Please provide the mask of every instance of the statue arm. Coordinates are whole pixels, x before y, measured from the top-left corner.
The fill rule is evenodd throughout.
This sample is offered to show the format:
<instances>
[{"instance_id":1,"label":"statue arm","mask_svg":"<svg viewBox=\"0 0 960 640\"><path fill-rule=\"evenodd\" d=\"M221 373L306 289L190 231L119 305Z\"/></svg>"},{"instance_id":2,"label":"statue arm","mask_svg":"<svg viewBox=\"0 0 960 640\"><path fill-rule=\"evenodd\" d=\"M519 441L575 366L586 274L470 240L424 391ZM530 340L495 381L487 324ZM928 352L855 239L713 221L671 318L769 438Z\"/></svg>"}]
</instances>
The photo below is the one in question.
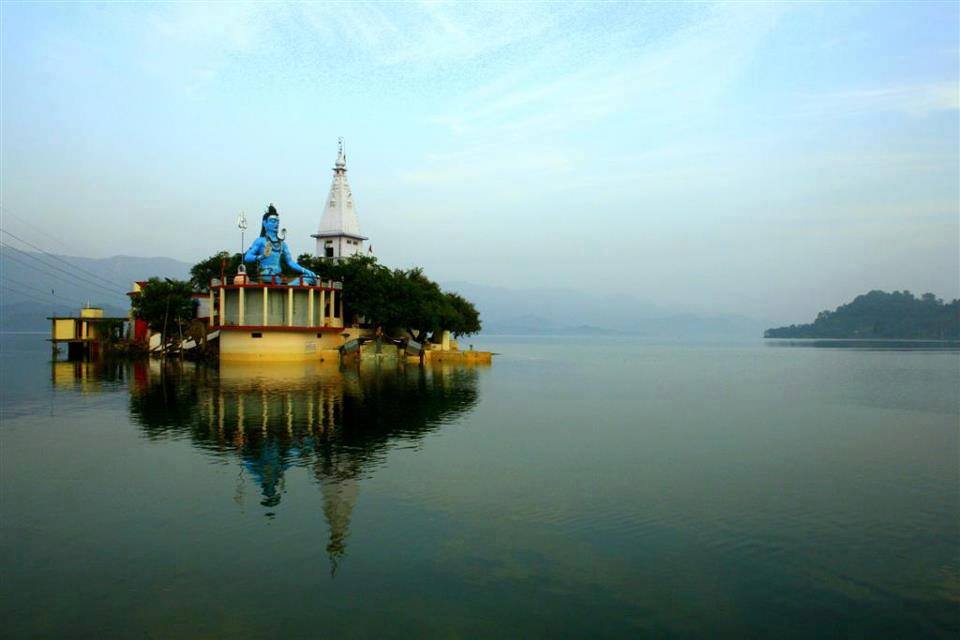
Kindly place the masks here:
<instances>
[{"instance_id":1,"label":"statue arm","mask_svg":"<svg viewBox=\"0 0 960 640\"><path fill-rule=\"evenodd\" d=\"M265 241L261 236L254 240L251 246L245 254L243 258L244 262L256 262L263 258L264 248Z\"/></svg>"},{"instance_id":2,"label":"statue arm","mask_svg":"<svg viewBox=\"0 0 960 640\"><path fill-rule=\"evenodd\" d=\"M298 264L294 259L285 241L283 244L283 256L285 261L292 270L303 275L314 277L315 275L312 271Z\"/></svg>"}]
</instances>

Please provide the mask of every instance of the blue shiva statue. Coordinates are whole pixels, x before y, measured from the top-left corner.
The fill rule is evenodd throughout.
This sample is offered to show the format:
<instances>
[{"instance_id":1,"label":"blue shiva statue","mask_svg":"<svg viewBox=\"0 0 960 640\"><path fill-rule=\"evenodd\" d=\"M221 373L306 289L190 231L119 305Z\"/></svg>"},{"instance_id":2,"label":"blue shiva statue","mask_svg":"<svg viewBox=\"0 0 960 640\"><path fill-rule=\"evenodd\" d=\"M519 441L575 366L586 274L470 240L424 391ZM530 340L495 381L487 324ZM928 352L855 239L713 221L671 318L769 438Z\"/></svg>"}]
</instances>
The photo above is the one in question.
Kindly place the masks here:
<instances>
[{"instance_id":1,"label":"blue shiva statue","mask_svg":"<svg viewBox=\"0 0 960 640\"><path fill-rule=\"evenodd\" d=\"M257 263L261 282L281 284L281 257L292 270L298 273L302 276L290 282L290 286L303 284L312 285L316 283L316 274L310 270L303 267L294 260L286 243L278 234L279 222L279 215L272 202L263 216L260 236L253 243L245 254L243 259L245 263Z\"/></svg>"}]
</instances>

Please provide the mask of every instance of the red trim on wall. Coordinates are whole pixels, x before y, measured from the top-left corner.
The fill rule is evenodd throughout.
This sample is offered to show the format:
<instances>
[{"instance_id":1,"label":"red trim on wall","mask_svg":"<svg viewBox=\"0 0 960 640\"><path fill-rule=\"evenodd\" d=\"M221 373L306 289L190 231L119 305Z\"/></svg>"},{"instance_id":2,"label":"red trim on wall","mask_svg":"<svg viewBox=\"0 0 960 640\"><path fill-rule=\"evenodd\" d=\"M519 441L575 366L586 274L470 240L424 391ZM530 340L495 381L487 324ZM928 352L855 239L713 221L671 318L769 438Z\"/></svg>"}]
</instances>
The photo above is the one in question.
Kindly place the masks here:
<instances>
[{"instance_id":1,"label":"red trim on wall","mask_svg":"<svg viewBox=\"0 0 960 640\"><path fill-rule=\"evenodd\" d=\"M331 327L327 326L321 327L290 326L276 325L228 325L224 326L216 325L211 329L225 331L268 331L297 332L312 333L321 332L340 333L348 329L344 327Z\"/></svg>"},{"instance_id":2,"label":"red trim on wall","mask_svg":"<svg viewBox=\"0 0 960 640\"><path fill-rule=\"evenodd\" d=\"M276 284L254 283L246 283L244 284L232 284L211 286L211 290L225 289L254 288L308 290L339 291L343 292L342 288L338 289L333 287L325 287L317 285L298 285Z\"/></svg>"}]
</instances>

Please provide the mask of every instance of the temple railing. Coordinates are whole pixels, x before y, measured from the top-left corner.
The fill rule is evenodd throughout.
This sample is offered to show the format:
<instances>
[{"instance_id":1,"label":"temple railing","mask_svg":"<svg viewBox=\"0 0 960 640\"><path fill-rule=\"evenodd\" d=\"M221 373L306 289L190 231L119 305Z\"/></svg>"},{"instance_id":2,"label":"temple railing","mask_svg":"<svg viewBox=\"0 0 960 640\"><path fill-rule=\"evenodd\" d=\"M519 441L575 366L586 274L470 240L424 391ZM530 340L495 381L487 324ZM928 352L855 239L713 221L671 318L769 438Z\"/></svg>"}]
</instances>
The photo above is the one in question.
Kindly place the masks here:
<instances>
[{"instance_id":1,"label":"temple railing","mask_svg":"<svg viewBox=\"0 0 960 640\"><path fill-rule=\"evenodd\" d=\"M270 282L251 282L237 277L232 284L222 284L215 280L210 285L211 327L223 329L260 329L304 331L311 330L339 330L343 328L343 298L342 283L330 280L320 281L315 285L287 284L279 275Z\"/></svg>"}]
</instances>

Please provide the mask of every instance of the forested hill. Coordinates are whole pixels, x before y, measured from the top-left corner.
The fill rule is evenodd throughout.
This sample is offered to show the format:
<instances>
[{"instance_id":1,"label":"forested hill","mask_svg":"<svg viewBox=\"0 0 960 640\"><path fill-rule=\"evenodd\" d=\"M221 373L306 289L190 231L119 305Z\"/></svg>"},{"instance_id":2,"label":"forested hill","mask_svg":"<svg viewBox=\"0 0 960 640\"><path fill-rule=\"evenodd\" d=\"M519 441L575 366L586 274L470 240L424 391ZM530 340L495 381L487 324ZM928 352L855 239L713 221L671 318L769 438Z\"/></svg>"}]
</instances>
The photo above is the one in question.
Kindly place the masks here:
<instances>
[{"instance_id":1,"label":"forested hill","mask_svg":"<svg viewBox=\"0 0 960 640\"><path fill-rule=\"evenodd\" d=\"M847 338L870 339L960 339L960 299L947 303L930 293L925 293L919 299L908 291L895 291L891 293L876 290L856 297L852 302L842 305L833 311L822 311L813 323L769 329L763 335L767 338Z\"/></svg>"}]
</instances>

